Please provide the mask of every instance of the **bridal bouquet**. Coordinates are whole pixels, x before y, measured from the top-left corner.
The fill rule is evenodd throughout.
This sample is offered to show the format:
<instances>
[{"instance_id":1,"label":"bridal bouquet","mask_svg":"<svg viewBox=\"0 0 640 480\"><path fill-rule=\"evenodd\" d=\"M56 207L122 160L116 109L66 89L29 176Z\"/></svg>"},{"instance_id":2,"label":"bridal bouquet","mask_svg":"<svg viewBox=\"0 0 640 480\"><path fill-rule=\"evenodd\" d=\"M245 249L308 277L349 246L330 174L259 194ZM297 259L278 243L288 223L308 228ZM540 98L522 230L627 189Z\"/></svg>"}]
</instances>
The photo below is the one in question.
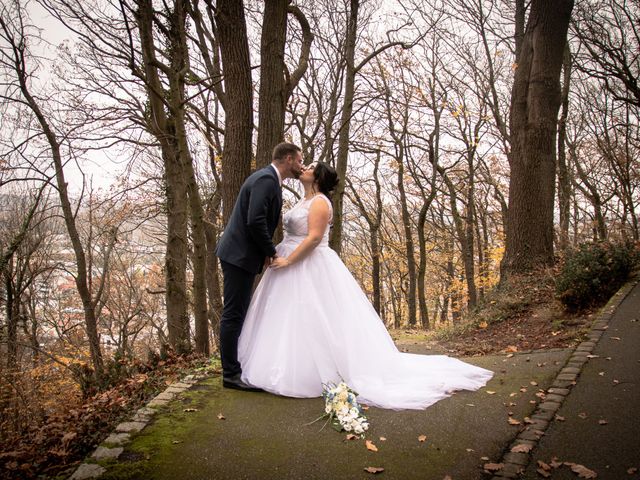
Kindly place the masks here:
<instances>
[{"instance_id":1,"label":"bridal bouquet","mask_svg":"<svg viewBox=\"0 0 640 480\"><path fill-rule=\"evenodd\" d=\"M362 436L369 427L366 416L362 413L362 409L356 399L357 393L348 387L343 381L336 385L332 383L327 384L323 384L323 397L325 400L325 416L331 421L333 428L339 431L343 430L357 434Z\"/></svg>"}]
</instances>

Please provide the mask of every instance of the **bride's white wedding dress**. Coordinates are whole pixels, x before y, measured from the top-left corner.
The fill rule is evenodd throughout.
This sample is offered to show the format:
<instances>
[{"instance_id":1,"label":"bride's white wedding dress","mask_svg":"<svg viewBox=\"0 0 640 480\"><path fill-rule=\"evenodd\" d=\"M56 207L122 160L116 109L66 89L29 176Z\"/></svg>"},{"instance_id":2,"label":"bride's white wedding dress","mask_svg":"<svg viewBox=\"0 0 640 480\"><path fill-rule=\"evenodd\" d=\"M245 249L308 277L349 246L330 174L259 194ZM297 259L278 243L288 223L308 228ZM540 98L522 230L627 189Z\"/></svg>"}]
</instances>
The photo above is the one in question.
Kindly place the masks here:
<instances>
[{"instance_id":1,"label":"bride's white wedding dress","mask_svg":"<svg viewBox=\"0 0 640 480\"><path fill-rule=\"evenodd\" d=\"M323 240L307 257L288 267L267 270L255 292L245 320L239 343L239 359L243 370L242 377L244 381L274 394L295 397L321 397L323 383L344 381L359 394L358 400L364 404L393 409L422 409L450 395L453 390L475 390L483 386L493 376L492 372L446 356L409 354L399 352L379 317L366 296L339 257L328 245L328 226ZM307 217L312 201L330 201L322 194L308 200L302 200L283 216L285 238L276 248L279 256L287 257L307 235Z\"/></svg>"}]
</instances>

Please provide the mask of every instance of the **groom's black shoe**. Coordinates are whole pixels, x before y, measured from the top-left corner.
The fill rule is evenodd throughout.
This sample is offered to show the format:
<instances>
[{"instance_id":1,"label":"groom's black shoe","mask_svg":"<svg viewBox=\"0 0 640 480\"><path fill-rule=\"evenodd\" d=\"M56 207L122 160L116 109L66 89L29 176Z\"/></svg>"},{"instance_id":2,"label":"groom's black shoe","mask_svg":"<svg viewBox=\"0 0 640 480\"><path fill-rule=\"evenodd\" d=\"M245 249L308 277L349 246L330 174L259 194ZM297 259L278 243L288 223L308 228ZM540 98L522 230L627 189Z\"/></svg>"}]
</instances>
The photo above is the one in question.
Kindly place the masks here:
<instances>
[{"instance_id":1,"label":"groom's black shoe","mask_svg":"<svg viewBox=\"0 0 640 480\"><path fill-rule=\"evenodd\" d=\"M262 389L252 386L246 383L241 380L241 374L237 374L229 377L223 377L223 387L228 388L246 391L257 392L263 391Z\"/></svg>"}]
</instances>

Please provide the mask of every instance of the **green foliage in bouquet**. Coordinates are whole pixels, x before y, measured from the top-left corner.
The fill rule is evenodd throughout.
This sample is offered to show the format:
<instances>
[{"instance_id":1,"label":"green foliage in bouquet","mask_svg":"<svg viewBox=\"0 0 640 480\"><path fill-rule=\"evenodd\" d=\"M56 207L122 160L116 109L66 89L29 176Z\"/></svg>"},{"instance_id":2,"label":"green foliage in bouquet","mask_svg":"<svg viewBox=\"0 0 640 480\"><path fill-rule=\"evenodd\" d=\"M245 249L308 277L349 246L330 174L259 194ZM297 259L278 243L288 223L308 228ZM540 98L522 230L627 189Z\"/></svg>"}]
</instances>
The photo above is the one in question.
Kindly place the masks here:
<instances>
[{"instance_id":1,"label":"green foliage in bouquet","mask_svg":"<svg viewBox=\"0 0 640 480\"><path fill-rule=\"evenodd\" d=\"M640 252L637 246L629 243L591 242L581 244L566 257L564 264L556 282L556 295L568 311L578 311L591 307L596 307L605 303L628 278L630 273L639 262L640 258Z\"/></svg>"}]
</instances>

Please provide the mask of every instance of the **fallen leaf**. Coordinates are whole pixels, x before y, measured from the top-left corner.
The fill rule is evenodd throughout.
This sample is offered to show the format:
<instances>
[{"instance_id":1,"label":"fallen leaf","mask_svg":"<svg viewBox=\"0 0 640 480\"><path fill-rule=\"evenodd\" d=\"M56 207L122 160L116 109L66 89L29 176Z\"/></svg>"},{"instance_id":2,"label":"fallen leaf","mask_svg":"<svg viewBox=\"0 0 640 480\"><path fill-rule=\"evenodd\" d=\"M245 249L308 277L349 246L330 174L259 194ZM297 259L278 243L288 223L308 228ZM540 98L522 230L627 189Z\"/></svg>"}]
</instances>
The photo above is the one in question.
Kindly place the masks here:
<instances>
[{"instance_id":1,"label":"fallen leaf","mask_svg":"<svg viewBox=\"0 0 640 480\"><path fill-rule=\"evenodd\" d=\"M548 471L551 470L551 466L544 462L540 460L539 461L538 459L537 464L542 470Z\"/></svg>"},{"instance_id":2,"label":"fallen leaf","mask_svg":"<svg viewBox=\"0 0 640 480\"><path fill-rule=\"evenodd\" d=\"M616 340L620 341L621 339L622 338L615 336L611 336L613 337L609 337L613 340Z\"/></svg>"},{"instance_id":3,"label":"fallen leaf","mask_svg":"<svg viewBox=\"0 0 640 480\"><path fill-rule=\"evenodd\" d=\"M418 437L418 441L421 442L425 442L427 438L426 435L421 435Z\"/></svg>"},{"instance_id":4,"label":"fallen leaf","mask_svg":"<svg viewBox=\"0 0 640 480\"><path fill-rule=\"evenodd\" d=\"M384 471L384 468L380 467L368 467L364 468L365 471L372 474L376 474Z\"/></svg>"},{"instance_id":5,"label":"fallen leaf","mask_svg":"<svg viewBox=\"0 0 640 480\"><path fill-rule=\"evenodd\" d=\"M466 451L469 452L474 452L475 450L470 448L466 448Z\"/></svg>"},{"instance_id":6,"label":"fallen leaf","mask_svg":"<svg viewBox=\"0 0 640 480\"><path fill-rule=\"evenodd\" d=\"M381 437L383 436L379 437L380 442L381 441L385 441L387 440L386 437Z\"/></svg>"},{"instance_id":7,"label":"fallen leaf","mask_svg":"<svg viewBox=\"0 0 640 480\"><path fill-rule=\"evenodd\" d=\"M468 403L467 405L466 403L466 406L475 407L475 404Z\"/></svg>"},{"instance_id":8,"label":"fallen leaf","mask_svg":"<svg viewBox=\"0 0 640 480\"><path fill-rule=\"evenodd\" d=\"M526 453L530 452L533 447L531 445L525 444L519 444L511 448L511 452L518 453Z\"/></svg>"},{"instance_id":9,"label":"fallen leaf","mask_svg":"<svg viewBox=\"0 0 640 480\"><path fill-rule=\"evenodd\" d=\"M517 393L513 392L514 393L510 393L510 397L518 396L517 395Z\"/></svg>"},{"instance_id":10,"label":"fallen leaf","mask_svg":"<svg viewBox=\"0 0 640 480\"><path fill-rule=\"evenodd\" d=\"M479 323L478 327L482 329L486 329L488 327L488 323L485 321L483 321Z\"/></svg>"},{"instance_id":11,"label":"fallen leaf","mask_svg":"<svg viewBox=\"0 0 640 480\"><path fill-rule=\"evenodd\" d=\"M638 470L638 468L634 467L632 467L627 470L627 472L630 476L631 475L635 474Z\"/></svg>"},{"instance_id":12,"label":"fallen leaf","mask_svg":"<svg viewBox=\"0 0 640 480\"><path fill-rule=\"evenodd\" d=\"M490 395L494 395L496 393L495 391L487 390L486 393Z\"/></svg>"},{"instance_id":13,"label":"fallen leaf","mask_svg":"<svg viewBox=\"0 0 640 480\"><path fill-rule=\"evenodd\" d=\"M487 463L485 464L484 464L483 468L488 471L491 472L497 471L502 469L504 465L503 463Z\"/></svg>"},{"instance_id":14,"label":"fallen leaf","mask_svg":"<svg viewBox=\"0 0 640 480\"><path fill-rule=\"evenodd\" d=\"M527 392L527 388L526 387L522 387L521 389L520 387L520 392L524 393Z\"/></svg>"},{"instance_id":15,"label":"fallen leaf","mask_svg":"<svg viewBox=\"0 0 640 480\"><path fill-rule=\"evenodd\" d=\"M482 461L488 461L489 459L489 457L484 456L480 458Z\"/></svg>"},{"instance_id":16,"label":"fallen leaf","mask_svg":"<svg viewBox=\"0 0 640 480\"><path fill-rule=\"evenodd\" d=\"M537 468L536 471L538 474L545 478L547 478L551 477L551 473L541 468Z\"/></svg>"},{"instance_id":17,"label":"fallen leaf","mask_svg":"<svg viewBox=\"0 0 640 480\"><path fill-rule=\"evenodd\" d=\"M582 412L578 414L578 417L582 418L580 419L584 419L588 418L588 416L585 412Z\"/></svg>"},{"instance_id":18,"label":"fallen leaf","mask_svg":"<svg viewBox=\"0 0 640 480\"><path fill-rule=\"evenodd\" d=\"M358 435L352 434L351 433L346 435L346 440L353 440L359 438Z\"/></svg>"},{"instance_id":19,"label":"fallen leaf","mask_svg":"<svg viewBox=\"0 0 640 480\"><path fill-rule=\"evenodd\" d=\"M366 440L365 444L367 449L371 451L376 452L378 451L378 449L372 441L368 440Z\"/></svg>"},{"instance_id":20,"label":"fallen leaf","mask_svg":"<svg viewBox=\"0 0 640 480\"><path fill-rule=\"evenodd\" d=\"M572 465L571 466L571 470L575 473L577 473L579 478L591 479L596 478L597 478L597 473L580 464L574 464Z\"/></svg>"},{"instance_id":21,"label":"fallen leaf","mask_svg":"<svg viewBox=\"0 0 640 480\"><path fill-rule=\"evenodd\" d=\"M217 418L220 420L225 420L226 418L222 413L218 413Z\"/></svg>"},{"instance_id":22,"label":"fallen leaf","mask_svg":"<svg viewBox=\"0 0 640 480\"><path fill-rule=\"evenodd\" d=\"M561 416L556 414L555 416L555 420L558 421L564 421L566 420L564 416Z\"/></svg>"},{"instance_id":23,"label":"fallen leaf","mask_svg":"<svg viewBox=\"0 0 640 480\"><path fill-rule=\"evenodd\" d=\"M524 417L523 422L527 424L531 424L535 422L528 417Z\"/></svg>"},{"instance_id":24,"label":"fallen leaf","mask_svg":"<svg viewBox=\"0 0 640 480\"><path fill-rule=\"evenodd\" d=\"M530 381L530 383L532 386L536 386L539 384L535 381Z\"/></svg>"},{"instance_id":25,"label":"fallen leaf","mask_svg":"<svg viewBox=\"0 0 640 480\"><path fill-rule=\"evenodd\" d=\"M604 419L601 419L597 422L601 425L607 425L608 423L608 421Z\"/></svg>"},{"instance_id":26,"label":"fallen leaf","mask_svg":"<svg viewBox=\"0 0 640 480\"><path fill-rule=\"evenodd\" d=\"M604 373L606 372L602 371L598 373L599 376L603 376L606 374Z\"/></svg>"},{"instance_id":27,"label":"fallen leaf","mask_svg":"<svg viewBox=\"0 0 640 480\"><path fill-rule=\"evenodd\" d=\"M561 466L562 466L562 462L559 462L557 458L558 457L553 457L550 463L550 466L553 468L557 468Z\"/></svg>"},{"instance_id":28,"label":"fallen leaf","mask_svg":"<svg viewBox=\"0 0 640 480\"><path fill-rule=\"evenodd\" d=\"M518 420L513 418L508 418L508 423L511 425L519 425L522 423Z\"/></svg>"},{"instance_id":29,"label":"fallen leaf","mask_svg":"<svg viewBox=\"0 0 640 480\"><path fill-rule=\"evenodd\" d=\"M186 408L182 410L184 411L182 412L197 412L198 410L194 408Z\"/></svg>"},{"instance_id":30,"label":"fallen leaf","mask_svg":"<svg viewBox=\"0 0 640 480\"><path fill-rule=\"evenodd\" d=\"M359 406L362 408L360 409L367 411L365 410L369 410L369 406L363 404Z\"/></svg>"},{"instance_id":31,"label":"fallen leaf","mask_svg":"<svg viewBox=\"0 0 640 480\"><path fill-rule=\"evenodd\" d=\"M616 385L620 383L619 380L615 379L614 378L613 383Z\"/></svg>"},{"instance_id":32,"label":"fallen leaf","mask_svg":"<svg viewBox=\"0 0 640 480\"><path fill-rule=\"evenodd\" d=\"M509 353L506 357L507 358L511 358L515 355L513 353Z\"/></svg>"},{"instance_id":33,"label":"fallen leaf","mask_svg":"<svg viewBox=\"0 0 640 480\"><path fill-rule=\"evenodd\" d=\"M173 439L172 444L179 444L183 442L178 440L174 440Z\"/></svg>"},{"instance_id":34,"label":"fallen leaf","mask_svg":"<svg viewBox=\"0 0 640 480\"><path fill-rule=\"evenodd\" d=\"M518 348L517 347L513 345L510 345L506 347L505 351L508 352L517 352L518 350Z\"/></svg>"},{"instance_id":35,"label":"fallen leaf","mask_svg":"<svg viewBox=\"0 0 640 480\"><path fill-rule=\"evenodd\" d=\"M599 358L599 355L592 354L588 354L587 357L588 358L590 359L595 358Z\"/></svg>"}]
</instances>

